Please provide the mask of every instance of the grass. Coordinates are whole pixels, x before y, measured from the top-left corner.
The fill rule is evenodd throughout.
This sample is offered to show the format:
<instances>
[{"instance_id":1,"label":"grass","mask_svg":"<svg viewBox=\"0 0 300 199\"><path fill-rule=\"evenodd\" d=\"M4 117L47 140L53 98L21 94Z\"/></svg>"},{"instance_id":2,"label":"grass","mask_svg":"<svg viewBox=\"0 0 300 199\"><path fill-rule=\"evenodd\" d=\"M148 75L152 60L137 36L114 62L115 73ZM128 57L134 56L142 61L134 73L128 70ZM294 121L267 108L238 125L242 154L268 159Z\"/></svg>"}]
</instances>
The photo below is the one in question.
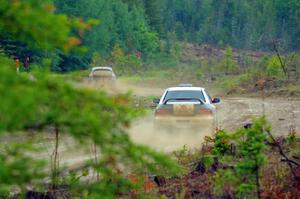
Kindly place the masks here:
<instances>
[{"instance_id":1,"label":"grass","mask_svg":"<svg viewBox=\"0 0 300 199\"><path fill-rule=\"evenodd\" d=\"M295 96L299 96L300 98L300 85L299 84L297 85L289 85L287 88L288 91L290 95Z\"/></svg>"},{"instance_id":2,"label":"grass","mask_svg":"<svg viewBox=\"0 0 300 199\"><path fill-rule=\"evenodd\" d=\"M146 83L156 81L160 82L169 78L170 72L169 70L153 70L149 71L146 71L139 74L129 75L124 76L120 77L121 79L131 83Z\"/></svg>"},{"instance_id":3,"label":"grass","mask_svg":"<svg viewBox=\"0 0 300 199\"><path fill-rule=\"evenodd\" d=\"M183 64L179 66L170 67L166 69L156 67L152 67L147 70L143 71L142 70L135 74L129 74L117 77L120 80L133 85L155 88L165 88L177 85L181 83L191 83L198 86L207 88L213 95L237 95L244 94L253 96L256 92L255 84L260 80L268 79L272 79L272 77L266 77L261 72L254 69L242 74L217 76L215 80L210 80L210 78L202 76L200 78L197 73L199 68L194 65ZM295 84L283 84L279 86L276 86L276 81L284 82L284 79L280 78L275 78L275 84L269 88L266 89L266 92L276 95L287 95L295 97L300 97L300 85ZM81 81L87 78L90 70L86 70L82 71L76 71L62 75L68 80Z\"/></svg>"},{"instance_id":4,"label":"grass","mask_svg":"<svg viewBox=\"0 0 300 199\"><path fill-rule=\"evenodd\" d=\"M231 94L240 93L245 93L247 89L253 85L253 80L251 76L252 75L246 74L240 74L242 75L238 75L224 76L212 83L212 90L213 90L217 93Z\"/></svg>"},{"instance_id":5,"label":"grass","mask_svg":"<svg viewBox=\"0 0 300 199\"><path fill-rule=\"evenodd\" d=\"M230 93L231 91L236 92L241 92L242 90L241 85L250 80L252 78L247 74L232 76L225 76L220 78L215 81L208 81L204 78L198 79L196 73L192 70L182 70L180 71L175 69L175 70L170 69L168 70L153 71L149 71L143 72L140 76L140 74L124 76L121 77L121 79L131 84L136 84L145 86L158 87L164 87L175 86L181 83L191 83L196 86L204 87L211 91L214 94L219 94Z\"/></svg>"}]
</instances>

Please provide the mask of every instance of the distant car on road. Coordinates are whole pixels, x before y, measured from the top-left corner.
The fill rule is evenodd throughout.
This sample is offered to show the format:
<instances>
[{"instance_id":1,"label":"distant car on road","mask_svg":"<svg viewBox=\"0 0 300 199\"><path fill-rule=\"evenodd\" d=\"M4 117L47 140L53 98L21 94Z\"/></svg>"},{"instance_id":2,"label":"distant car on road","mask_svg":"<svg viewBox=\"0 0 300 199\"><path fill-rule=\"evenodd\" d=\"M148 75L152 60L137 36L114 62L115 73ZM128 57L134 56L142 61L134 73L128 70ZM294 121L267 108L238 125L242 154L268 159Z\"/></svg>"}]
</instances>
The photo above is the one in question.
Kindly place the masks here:
<instances>
[{"instance_id":1,"label":"distant car on road","mask_svg":"<svg viewBox=\"0 0 300 199\"><path fill-rule=\"evenodd\" d=\"M190 84L181 84L176 87L172 87L167 89L166 90L160 99L154 99L153 102L157 104L155 115L155 125L156 129L170 129L179 128L177 129L186 128L191 128L197 130L209 130L213 131L215 127L215 108L214 104L220 102L219 98L212 99L206 89L201 87L195 87Z\"/></svg>"},{"instance_id":2,"label":"distant car on road","mask_svg":"<svg viewBox=\"0 0 300 199\"><path fill-rule=\"evenodd\" d=\"M112 68L110 67L93 67L91 70L90 75L89 73L88 79L89 81L94 83L96 87L101 86L99 87L110 86L114 86L114 85L116 81L116 76Z\"/></svg>"}]
</instances>

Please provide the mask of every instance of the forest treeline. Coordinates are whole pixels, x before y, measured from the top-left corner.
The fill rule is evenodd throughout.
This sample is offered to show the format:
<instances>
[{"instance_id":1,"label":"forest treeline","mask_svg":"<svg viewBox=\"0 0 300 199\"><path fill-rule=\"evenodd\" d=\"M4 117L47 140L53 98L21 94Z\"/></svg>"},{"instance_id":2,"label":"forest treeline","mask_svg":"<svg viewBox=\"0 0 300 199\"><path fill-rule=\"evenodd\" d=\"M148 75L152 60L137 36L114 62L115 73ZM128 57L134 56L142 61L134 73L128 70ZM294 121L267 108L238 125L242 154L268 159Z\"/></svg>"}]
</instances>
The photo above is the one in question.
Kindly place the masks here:
<instances>
[{"instance_id":1,"label":"forest treeline","mask_svg":"<svg viewBox=\"0 0 300 199\"><path fill-rule=\"evenodd\" d=\"M54 0L55 12L65 14L71 17L79 17L84 20L95 19L99 23L85 34L73 30L73 34L82 38L81 42L82 50L66 54L58 50L54 53L49 53L25 44L10 38L2 29L1 34L1 46L10 56L20 57L24 63L26 53L31 57L31 62L41 62L42 59L50 57L53 61L52 68L57 71L68 71L74 69L87 68L95 56L102 59L111 59L113 51L117 52L121 49L125 54L132 56L130 62L136 63L137 59L147 60L169 55L174 47L173 42L182 41L201 44L205 43L222 47L231 46L235 48L270 51L270 44L273 39L280 41L281 47L290 51L298 50L300 44L299 31L300 33L299 15L300 2L296 0L256 0L252 1L244 0L154 0L88 0Z\"/></svg>"}]
</instances>

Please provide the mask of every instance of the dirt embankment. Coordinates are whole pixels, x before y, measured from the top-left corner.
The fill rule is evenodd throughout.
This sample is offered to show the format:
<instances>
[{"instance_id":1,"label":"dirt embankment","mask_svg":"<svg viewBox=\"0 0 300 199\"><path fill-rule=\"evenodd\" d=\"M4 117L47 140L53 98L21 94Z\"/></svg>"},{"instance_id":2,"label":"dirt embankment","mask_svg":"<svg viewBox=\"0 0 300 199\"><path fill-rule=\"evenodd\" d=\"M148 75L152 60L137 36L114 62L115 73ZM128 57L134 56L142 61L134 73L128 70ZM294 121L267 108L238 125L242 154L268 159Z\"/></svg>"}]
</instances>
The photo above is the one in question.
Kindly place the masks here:
<instances>
[{"instance_id":1,"label":"dirt embankment","mask_svg":"<svg viewBox=\"0 0 300 199\"><path fill-rule=\"evenodd\" d=\"M226 48L221 48L206 44L185 44L182 49L181 58L183 62L200 61L198 60L207 59L214 59L218 60L222 58L225 54L226 52ZM232 49L234 58L238 63L242 63L241 57L246 57L254 61L256 61L269 53L263 52L258 52L254 51L244 50L234 48Z\"/></svg>"}]
</instances>

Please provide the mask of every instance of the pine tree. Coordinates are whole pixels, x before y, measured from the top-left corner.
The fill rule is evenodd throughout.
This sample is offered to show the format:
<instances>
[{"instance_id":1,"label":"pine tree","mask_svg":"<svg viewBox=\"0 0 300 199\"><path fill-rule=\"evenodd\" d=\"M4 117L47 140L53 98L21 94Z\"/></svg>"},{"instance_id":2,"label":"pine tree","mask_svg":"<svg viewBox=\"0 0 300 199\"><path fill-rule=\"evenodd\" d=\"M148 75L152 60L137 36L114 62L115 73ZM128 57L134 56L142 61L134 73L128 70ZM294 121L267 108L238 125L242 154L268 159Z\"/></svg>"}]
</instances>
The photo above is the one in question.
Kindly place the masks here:
<instances>
[{"instance_id":1,"label":"pine tree","mask_svg":"<svg viewBox=\"0 0 300 199\"><path fill-rule=\"evenodd\" d=\"M156 32L161 33L162 33L163 30L162 25L163 27L162 20L162 5L161 0L154 0L148 1L150 0L146 0L144 1L145 5L145 12L147 16L149 23L149 24Z\"/></svg>"}]
</instances>

